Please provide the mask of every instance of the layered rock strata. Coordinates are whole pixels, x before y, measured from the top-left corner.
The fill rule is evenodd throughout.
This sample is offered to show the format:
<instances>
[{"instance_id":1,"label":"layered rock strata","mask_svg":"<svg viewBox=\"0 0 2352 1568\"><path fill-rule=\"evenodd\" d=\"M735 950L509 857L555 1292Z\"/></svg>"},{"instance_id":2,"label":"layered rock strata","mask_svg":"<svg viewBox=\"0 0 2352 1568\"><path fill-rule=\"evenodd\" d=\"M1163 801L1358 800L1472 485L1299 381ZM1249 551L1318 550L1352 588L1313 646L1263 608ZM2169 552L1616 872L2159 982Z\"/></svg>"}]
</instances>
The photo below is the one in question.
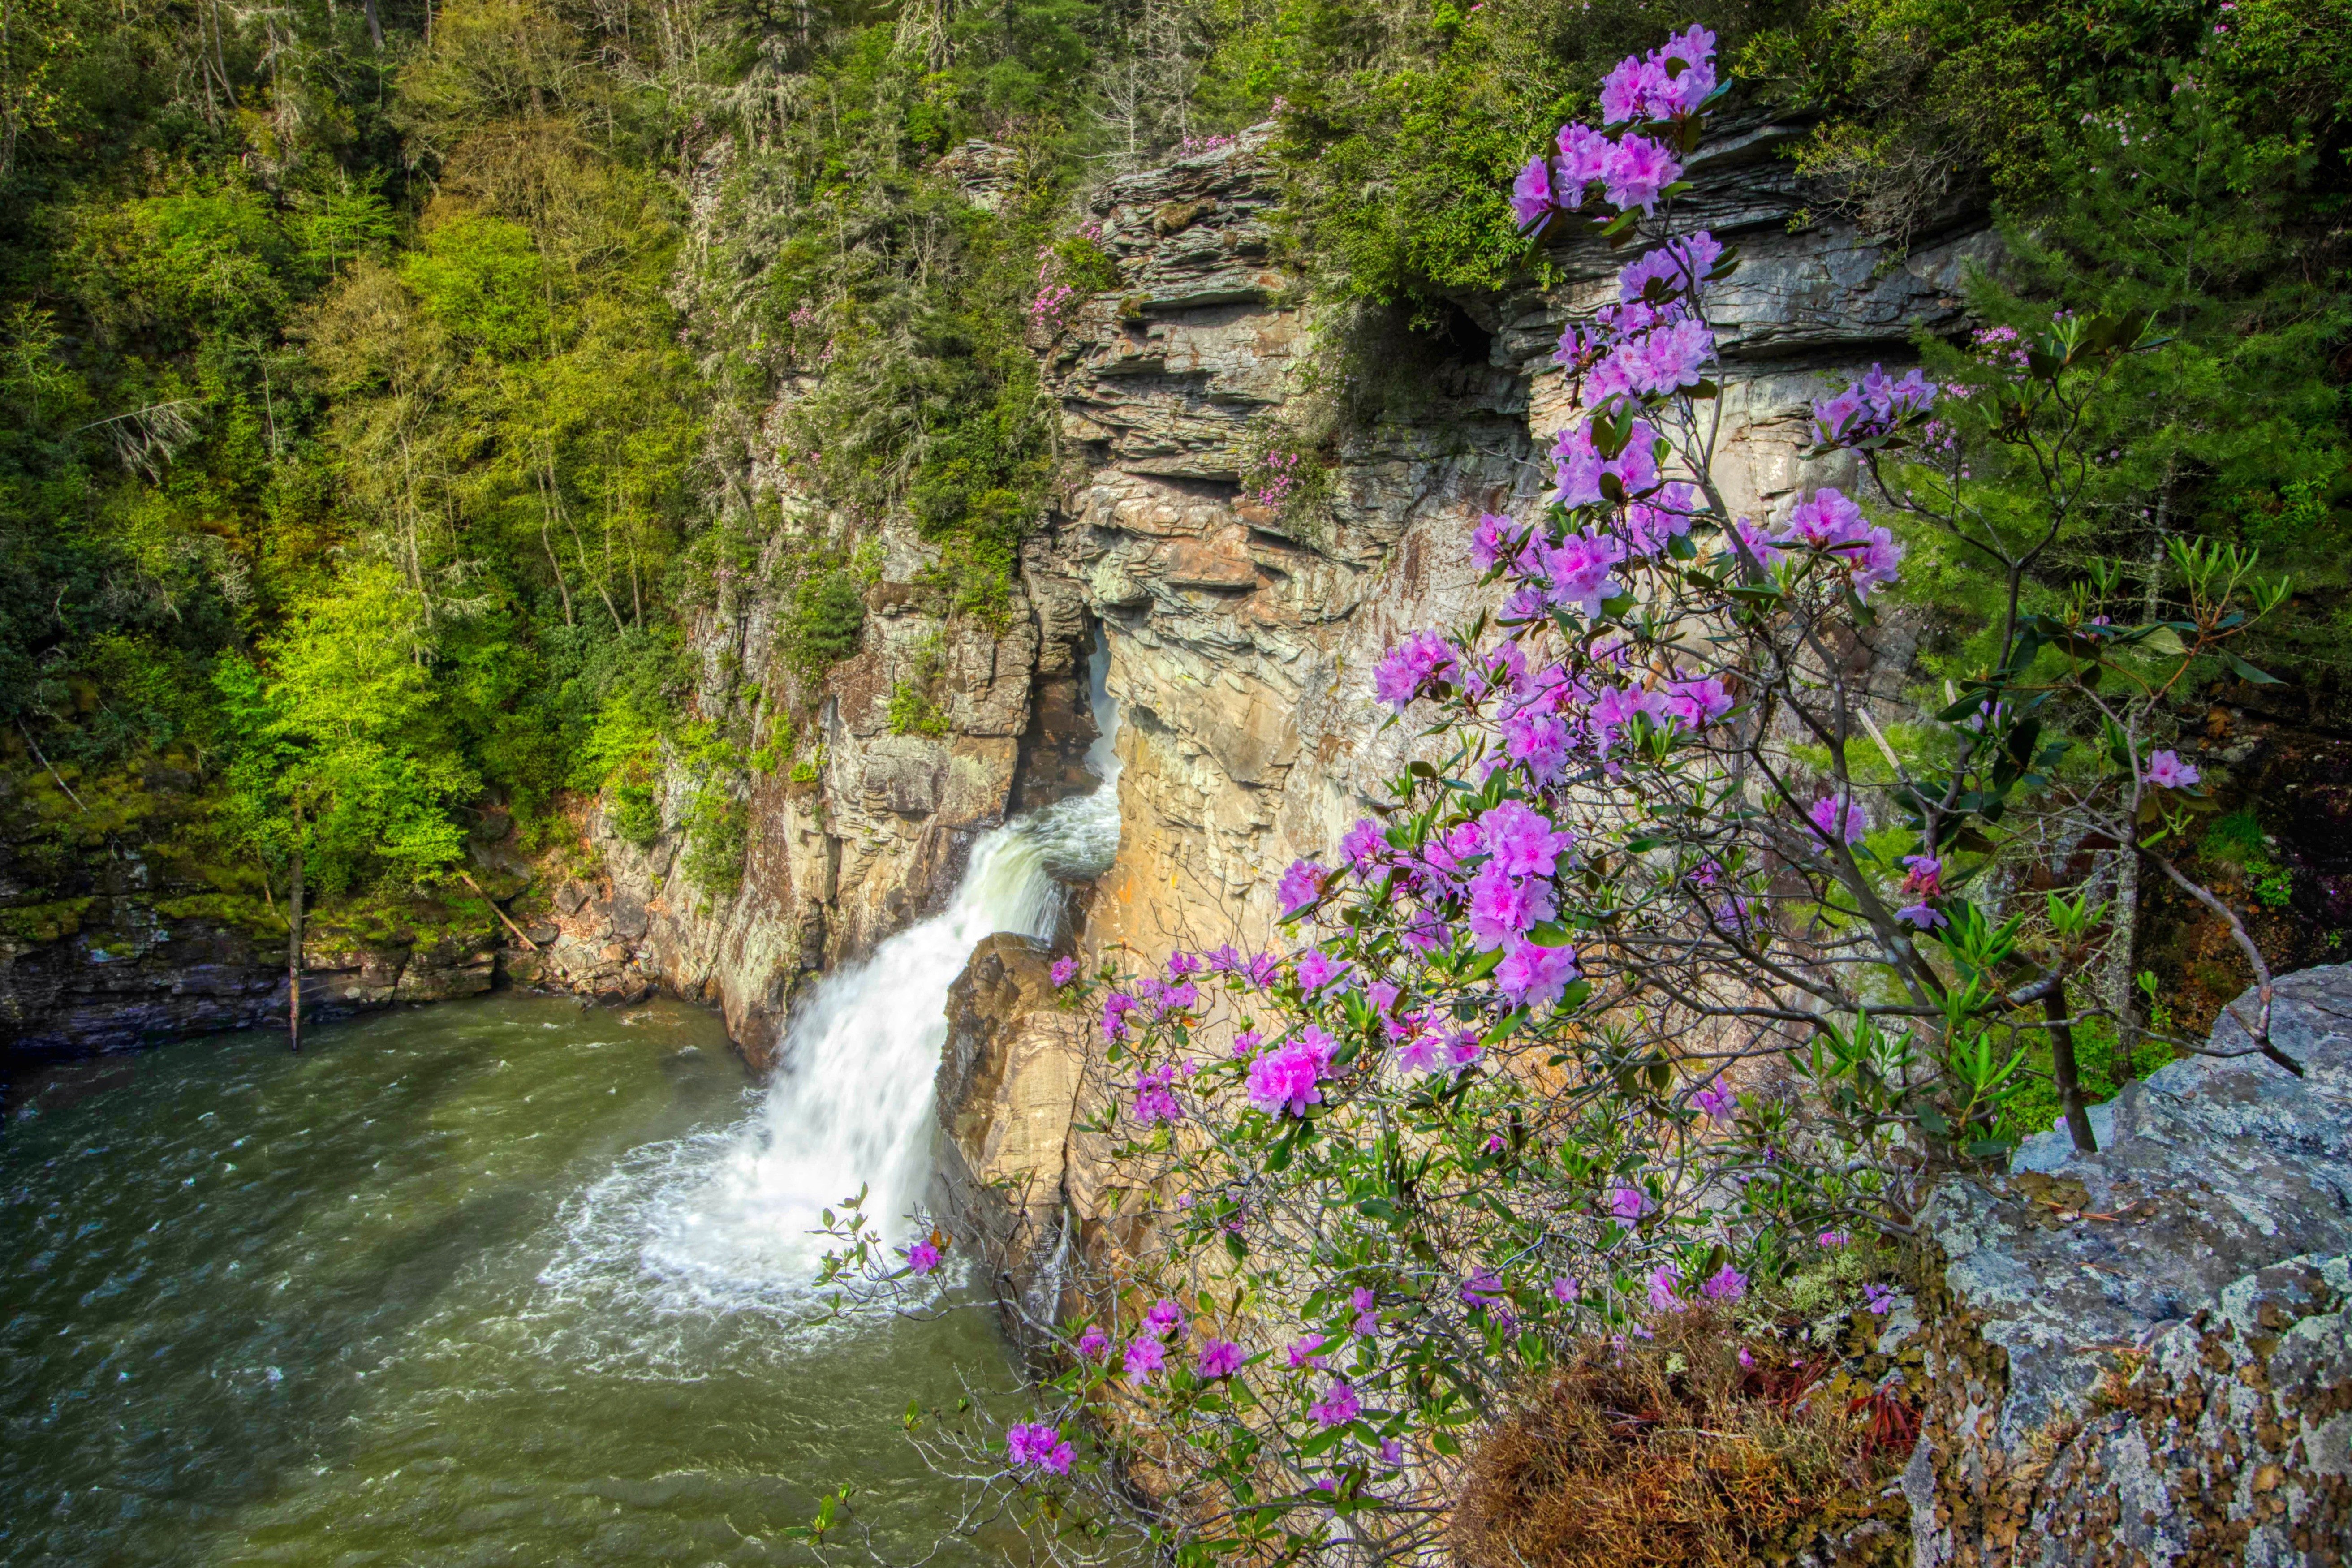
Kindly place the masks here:
<instances>
[{"instance_id":1,"label":"layered rock strata","mask_svg":"<svg viewBox=\"0 0 2352 1568\"><path fill-rule=\"evenodd\" d=\"M1231 146L1112 183L1097 205L1104 244L1122 263L1122 289L1087 302L1054 345L1049 361L1076 479L1044 566L1074 583L1110 636L1112 692L1121 705L1125 846L1097 907L1093 939L1145 952L1262 938L1269 924L1273 872L1330 844L1405 759L1406 732L1388 728L1370 692L1372 665L1403 631L1466 622L1481 600L1464 542L1480 512L1540 505L1540 453L1576 410L1552 352L1566 321L1612 298L1622 255L1564 227L1548 255L1554 284L1463 301L1439 334L1408 332L1374 312L1312 314L1290 304L1297 281L1276 266L1261 130ZM1875 362L1907 358L1913 333L1957 330L1967 267L1992 254L1990 236L1971 227L1899 257L1832 223L1790 231L1805 196L1783 153L1801 126L1757 121L1723 135L1694 162L1685 214L1744 252L1717 311L1725 352L1719 470L1733 505L1769 517L1812 483L1851 479L1838 465L1804 462L1810 398ZM1301 452L1315 471L1286 493L1250 463L1269 449Z\"/></svg>"}]
</instances>

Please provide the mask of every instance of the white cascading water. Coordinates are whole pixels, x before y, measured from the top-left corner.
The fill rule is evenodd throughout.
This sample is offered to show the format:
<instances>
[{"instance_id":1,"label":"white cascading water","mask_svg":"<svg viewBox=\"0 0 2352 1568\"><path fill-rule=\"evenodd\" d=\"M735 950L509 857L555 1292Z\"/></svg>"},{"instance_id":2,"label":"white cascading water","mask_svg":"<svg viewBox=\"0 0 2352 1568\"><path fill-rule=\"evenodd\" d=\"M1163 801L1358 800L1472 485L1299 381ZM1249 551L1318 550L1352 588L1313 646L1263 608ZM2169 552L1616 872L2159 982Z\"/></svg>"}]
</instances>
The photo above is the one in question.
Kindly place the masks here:
<instances>
[{"instance_id":1,"label":"white cascading water","mask_svg":"<svg viewBox=\"0 0 2352 1568\"><path fill-rule=\"evenodd\" d=\"M935 1079L946 1037L946 994L981 939L1005 931L1049 940L1062 914L1064 884L1098 876L1117 852L1119 832L1114 732L1117 713L1103 687L1108 656L1099 647L1088 661L1097 737L1086 758L1097 787L984 833L972 846L966 872L943 910L880 943L866 961L823 978L791 1023L778 1070L753 1116L730 1131L665 1147L651 1162L624 1167L586 1194L571 1216L573 1238L589 1253L607 1255L619 1235L634 1233L647 1281L673 1309L784 1305L803 1296L824 1248L822 1214L866 1186L866 1218L888 1238L903 1241L907 1212L920 1202L930 1175Z\"/></svg>"}]
</instances>

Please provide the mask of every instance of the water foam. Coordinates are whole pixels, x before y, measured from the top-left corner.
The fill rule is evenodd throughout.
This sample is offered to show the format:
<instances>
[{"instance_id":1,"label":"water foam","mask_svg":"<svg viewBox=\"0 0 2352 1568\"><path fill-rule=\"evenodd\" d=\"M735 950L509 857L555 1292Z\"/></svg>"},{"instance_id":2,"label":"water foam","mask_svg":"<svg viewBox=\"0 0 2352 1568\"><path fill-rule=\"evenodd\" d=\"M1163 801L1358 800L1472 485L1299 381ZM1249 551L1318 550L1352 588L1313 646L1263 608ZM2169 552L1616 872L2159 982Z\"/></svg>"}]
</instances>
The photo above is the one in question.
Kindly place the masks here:
<instances>
[{"instance_id":1,"label":"water foam","mask_svg":"<svg viewBox=\"0 0 2352 1568\"><path fill-rule=\"evenodd\" d=\"M903 1241L907 1212L920 1201L929 1178L934 1123L934 1080L946 1037L945 995L979 941L999 931L1050 940L1063 916L1066 885L1101 874L1119 843L1113 708L1103 688L1108 655L1098 648L1089 662L1097 736L1087 757L1097 787L991 830L973 843L965 874L942 910L882 942L865 961L822 978L790 1024L780 1066L748 1120L728 1131L641 1149L566 1206L564 1251L541 1279L561 1294L584 1288L662 1313L750 1310L792 1316L805 1312L823 1250L822 1216L866 1187L866 1215L889 1240ZM634 1279L614 1279L613 1266L627 1261Z\"/></svg>"}]
</instances>

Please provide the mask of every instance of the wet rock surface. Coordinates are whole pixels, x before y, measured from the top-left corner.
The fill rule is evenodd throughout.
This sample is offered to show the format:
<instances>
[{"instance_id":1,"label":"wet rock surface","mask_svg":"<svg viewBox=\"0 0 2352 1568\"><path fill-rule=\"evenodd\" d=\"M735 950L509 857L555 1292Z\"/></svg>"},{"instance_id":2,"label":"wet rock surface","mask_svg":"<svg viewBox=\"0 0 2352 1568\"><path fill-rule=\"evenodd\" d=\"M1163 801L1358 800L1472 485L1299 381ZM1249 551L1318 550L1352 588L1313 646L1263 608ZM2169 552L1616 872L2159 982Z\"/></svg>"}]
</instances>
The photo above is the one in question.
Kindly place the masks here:
<instances>
[{"instance_id":1,"label":"wet rock surface","mask_svg":"<svg viewBox=\"0 0 2352 1568\"><path fill-rule=\"evenodd\" d=\"M2092 1155L2023 1150L2016 1172L2002 1183L1947 1182L1929 1201L1921 1227L1946 1261L1927 1353L1930 1402L1910 1481L1918 1561L1924 1564L2338 1563L2352 1537L2352 1316L2347 1316L2347 1253L2352 1253L2352 966L2327 966L2284 977L2277 984L2272 1036L2305 1069L2299 1079L2258 1055L2187 1058L2126 1088L2113 1104L2110 1142ZM2245 1051L2257 1002L2251 991L2227 1009L2210 1044L2219 1052Z\"/></svg>"},{"instance_id":2,"label":"wet rock surface","mask_svg":"<svg viewBox=\"0 0 2352 1568\"><path fill-rule=\"evenodd\" d=\"M1091 1070L1091 1034L1085 1013L1064 1007L1051 982L1047 952L1023 937L1002 933L982 940L950 990L947 1005L949 1031L936 1085L939 1120L946 1138L939 1173L950 1208L979 1226L990 1265L1016 1300L1055 1292L1050 1268L1063 1238L1069 1206L1064 1181L1073 1158L1072 1131Z\"/></svg>"}]
</instances>

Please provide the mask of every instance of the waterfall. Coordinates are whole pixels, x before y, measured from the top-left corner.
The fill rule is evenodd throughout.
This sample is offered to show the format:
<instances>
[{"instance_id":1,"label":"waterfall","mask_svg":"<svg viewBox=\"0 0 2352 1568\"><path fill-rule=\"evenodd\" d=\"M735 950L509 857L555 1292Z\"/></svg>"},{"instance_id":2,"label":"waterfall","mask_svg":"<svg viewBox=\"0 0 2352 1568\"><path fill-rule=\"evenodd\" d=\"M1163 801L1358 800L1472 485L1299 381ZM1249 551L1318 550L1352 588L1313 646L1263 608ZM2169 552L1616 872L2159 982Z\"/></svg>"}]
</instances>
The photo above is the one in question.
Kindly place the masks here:
<instances>
[{"instance_id":1,"label":"waterfall","mask_svg":"<svg viewBox=\"0 0 2352 1568\"><path fill-rule=\"evenodd\" d=\"M674 1146L651 1163L614 1173L579 1208L573 1228L596 1231L602 1251L618 1230L636 1234L642 1268L679 1306L730 1307L798 1298L825 1246L815 1232L824 1211L867 1186L866 1218L887 1237L902 1241L906 1212L921 1199L929 1181L935 1128L934 1082L946 1037L946 993L981 939L1006 931L1048 941L1062 918L1065 885L1100 875L1118 850L1119 829L1113 734L1118 716L1104 687L1108 652L1099 645L1089 658L1090 694L1098 733L1086 758L1097 787L989 830L973 843L964 876L941 911L882 942L866 960L821 978L789 1026L778 1068L752 1116L729 1132Z\"/></svg>"}]
</instances>

